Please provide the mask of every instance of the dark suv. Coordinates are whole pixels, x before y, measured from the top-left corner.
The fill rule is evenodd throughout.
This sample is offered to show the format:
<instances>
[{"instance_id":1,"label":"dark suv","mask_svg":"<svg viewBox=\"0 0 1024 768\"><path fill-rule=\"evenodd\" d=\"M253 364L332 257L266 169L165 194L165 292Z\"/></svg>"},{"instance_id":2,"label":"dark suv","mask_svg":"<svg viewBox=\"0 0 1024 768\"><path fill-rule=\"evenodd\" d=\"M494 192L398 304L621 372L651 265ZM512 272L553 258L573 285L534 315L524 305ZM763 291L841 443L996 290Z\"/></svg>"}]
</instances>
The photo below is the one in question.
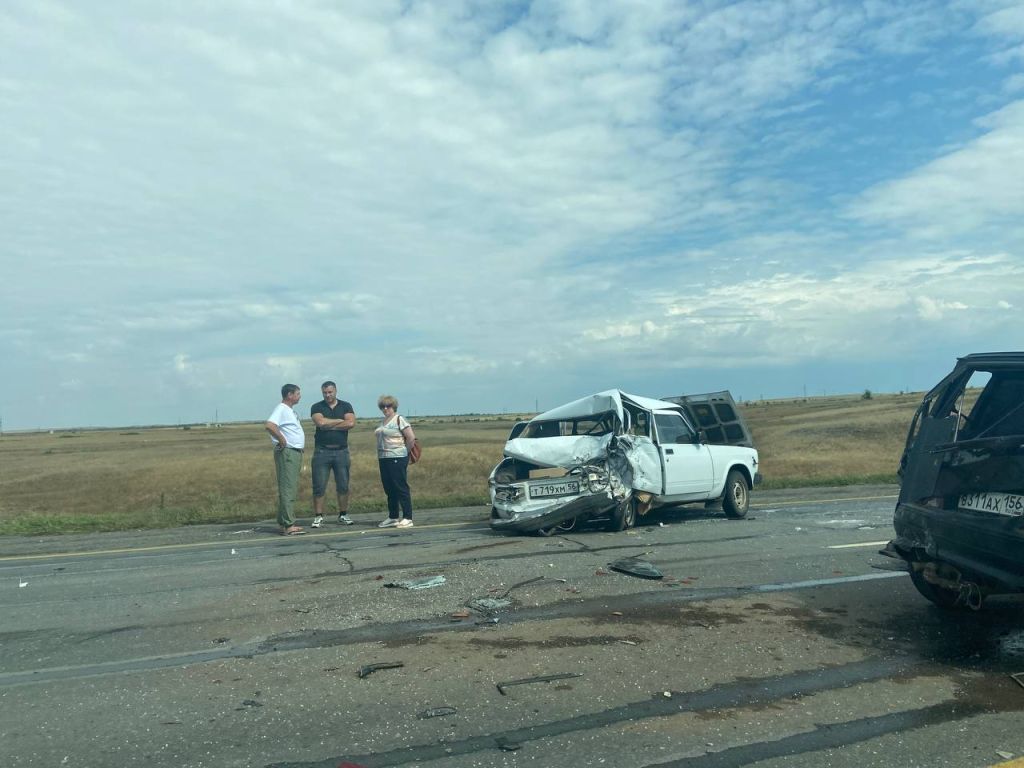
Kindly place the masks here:
<instances>
[{"instance_id":1,"label":"dark suv","mask_svg":"<svg viewBox=\"0 0 1024 768\"><path fill-rule=\"evenodd\" d=\"M896 536L882 553L906 560L914 585L925 597L941 607L979 608L987 594L1024 592L1024 352L973 354L959 359L954 370L926 394L913 419L900 465L901 487L894 520Z\"/></svg>"}]
</instances>

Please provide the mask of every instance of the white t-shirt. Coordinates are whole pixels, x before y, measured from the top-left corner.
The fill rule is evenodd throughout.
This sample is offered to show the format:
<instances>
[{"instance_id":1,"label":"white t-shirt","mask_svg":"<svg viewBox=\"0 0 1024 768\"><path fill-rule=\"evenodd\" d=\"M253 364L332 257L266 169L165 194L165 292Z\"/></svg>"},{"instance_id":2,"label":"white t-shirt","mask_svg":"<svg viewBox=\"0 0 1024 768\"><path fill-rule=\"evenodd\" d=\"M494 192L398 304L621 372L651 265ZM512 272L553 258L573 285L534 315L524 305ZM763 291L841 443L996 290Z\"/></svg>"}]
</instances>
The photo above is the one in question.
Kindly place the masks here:
<instances>
[{"instance_id":1,"label":"white t-shirt","mask_svg":"<svg viewBox=\"0 0 1024 768\"><path fill-rule=\"evenodd\" d=\"M410 426L409 422L400 415L396 414L390 421L382 423L375 431L377 439L378 458L400 458L408 455L404 437L402 431Z\"/></svg>"},{"instance_id":2,"label":"white t-shirt","mask_svg":"<svg viewBox=\"0 0 1024 768\"><path fill-rule=\"evenodd\" d=\"M304 449L305 435L299 420L293 409L282 402L277 405L267 420L277 425L285 439L289 448ZM271 434L271 441L277 446L278 440Z\"/></svg>"}]
</instances>

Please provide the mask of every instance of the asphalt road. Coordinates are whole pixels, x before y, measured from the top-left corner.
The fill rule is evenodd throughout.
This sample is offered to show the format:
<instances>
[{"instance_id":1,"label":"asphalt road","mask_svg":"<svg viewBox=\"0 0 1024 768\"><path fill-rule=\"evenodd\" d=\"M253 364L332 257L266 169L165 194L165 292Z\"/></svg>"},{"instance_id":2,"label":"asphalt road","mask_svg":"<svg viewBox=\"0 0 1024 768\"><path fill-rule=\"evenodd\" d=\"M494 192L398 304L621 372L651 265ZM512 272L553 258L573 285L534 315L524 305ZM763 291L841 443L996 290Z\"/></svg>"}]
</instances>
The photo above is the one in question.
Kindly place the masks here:
<instances>
[{"instance_id":1,"label":"asphalt road","mask_svg":"<svg viewBox=\"0 0 1024 768\"><path fill-rule=\"evenodd\" d=\"M495 535L487 528L485 508L423 511L414 530L378 530L375 518L283 539L272 524L194 527L167 531L26 539L0 536L0 766L218 766L333 768L340 766L747 766L987 766L1024 755L1024 687L1009 676L1024 671L1024 602L1016 598L992 598L980 613L946 613L932 606L876 550L890 538L895 488L874 487L761 493L743 522L699 509L663 514L624 534L585 529L550 538ZM623 575L608 566L623 557L639 557L662 571L660 581ZM388 585L441 576L445 582L422 590ZM358 676L361 669L382 662L397 665Z\"/></svg>"}]
</instances>

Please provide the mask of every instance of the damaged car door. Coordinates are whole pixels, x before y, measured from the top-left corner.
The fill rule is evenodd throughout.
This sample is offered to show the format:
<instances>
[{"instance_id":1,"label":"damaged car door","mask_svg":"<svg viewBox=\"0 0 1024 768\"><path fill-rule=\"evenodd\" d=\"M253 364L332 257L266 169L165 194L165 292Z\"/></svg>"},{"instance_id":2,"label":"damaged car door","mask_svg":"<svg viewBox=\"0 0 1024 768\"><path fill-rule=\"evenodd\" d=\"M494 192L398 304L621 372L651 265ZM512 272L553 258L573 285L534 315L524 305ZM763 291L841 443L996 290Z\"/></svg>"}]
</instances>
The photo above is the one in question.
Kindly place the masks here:
<instances>
[{"instance_id":1,"label":"damaged car door","mask_svg":"<svg viewBox=\"0 0 1024 768\"><path fill-rule=\"evenodd\" d=\"M697 434L684 420L680 413L667 411L654 414L659 453L663 469L664 485L662 495L681 501L693 498L705 499L711 491L714 479L714 472L711 452L699 442Z\"/></svg>"}]
</instances>

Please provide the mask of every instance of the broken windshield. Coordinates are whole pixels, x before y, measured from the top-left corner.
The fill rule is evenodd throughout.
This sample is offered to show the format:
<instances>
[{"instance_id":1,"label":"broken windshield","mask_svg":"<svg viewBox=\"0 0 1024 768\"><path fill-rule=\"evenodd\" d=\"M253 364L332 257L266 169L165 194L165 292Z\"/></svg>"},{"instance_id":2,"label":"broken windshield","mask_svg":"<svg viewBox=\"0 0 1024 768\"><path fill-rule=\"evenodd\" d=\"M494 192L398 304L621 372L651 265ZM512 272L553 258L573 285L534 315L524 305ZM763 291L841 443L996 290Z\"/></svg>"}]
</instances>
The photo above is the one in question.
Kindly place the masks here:
<instances>
[{"instance_id":1,"label":"broken windshield","mask_svg":"<svg viewBox=\"0 0 1024 768\"><path fill-rule=\"evenodd\" d=\"M578 418L544 421L533 421L528 424L520 435L521 438L540 438L574 436L586 435L591 436L600 436L614 432L617 419L615 411L607 411L603 413L584 416Z\"/></svg>"}]
</instances>

